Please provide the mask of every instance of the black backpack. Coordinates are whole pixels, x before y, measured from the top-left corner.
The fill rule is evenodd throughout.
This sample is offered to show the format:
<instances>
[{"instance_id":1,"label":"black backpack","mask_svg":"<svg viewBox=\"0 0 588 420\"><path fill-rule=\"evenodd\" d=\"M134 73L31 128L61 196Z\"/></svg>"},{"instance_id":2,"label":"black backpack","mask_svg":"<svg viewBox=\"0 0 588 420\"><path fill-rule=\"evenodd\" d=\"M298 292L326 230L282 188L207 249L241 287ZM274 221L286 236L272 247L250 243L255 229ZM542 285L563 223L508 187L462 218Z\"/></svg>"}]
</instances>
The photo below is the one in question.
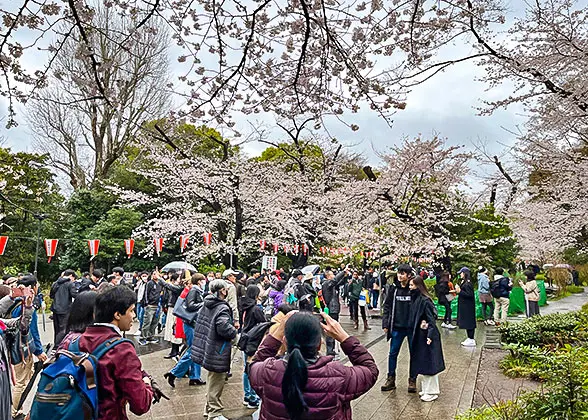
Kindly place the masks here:
<instances>
[{"instance_id":1,"label":"black backpack","mask_svg":"<svg viewBox=\"0 0 588 420\"><path fill-rule=\"evenodd\" d=\"M495 298L500 298L501 296L500 289L500 280L502 279L500 279L496 280L490 281L489 285L490 287L490 291L491 295Z\"/></svg>"},{"instance_id":2,"label":"black backpack","mask_svg":"<svg viewBox=\"0 0 588 420\"><path fill-rule=\"evenodd\" d=\"M240 338L237 345L239 349L245 352L249 356L253 356L257 350L260 345L262 340L269 329L274 323L274 322L269 321L260 323L255 326L248 331L241 334Z\"/></svg>"}]
</instances>

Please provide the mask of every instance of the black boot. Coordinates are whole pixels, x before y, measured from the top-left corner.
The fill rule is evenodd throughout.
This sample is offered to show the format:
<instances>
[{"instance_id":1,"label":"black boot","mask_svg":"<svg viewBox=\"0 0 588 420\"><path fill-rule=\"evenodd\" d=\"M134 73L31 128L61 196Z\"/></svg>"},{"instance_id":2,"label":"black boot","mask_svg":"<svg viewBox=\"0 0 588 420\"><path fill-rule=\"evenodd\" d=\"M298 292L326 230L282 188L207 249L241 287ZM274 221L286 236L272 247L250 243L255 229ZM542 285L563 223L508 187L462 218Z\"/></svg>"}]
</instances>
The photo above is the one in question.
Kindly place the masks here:
<instances>
[{"instance_id":1,"label":"black boot","mask_svg":"<svg viewBox=\"0 0 588 420\"><path fill-rule=\"evenodd\" d=\"M369 321L365 320L363 321L364 325L364 330L371 330L371 327L369 327L368 322Z\"/></svg>"},{"instance_id":2,"label":"black boot","mask_svg":"<svg viewBox=\"0 0 588 420\"><path fill-rule=\"evenodd\" d=\"M163 357L166 359L171 359L178 356L179 352L179 344L172 344L172 347L170 353L167 355Z\"/></svg>"},{"instance_id":3,"label":"black boot","mask_svg":"<svg viewBox=\"0 0 588 420\"><path fill-rule=\"evenodd\" d=\"M163 375L164 377L167 381L169 385L173 388L175 388L175 382L176 376L171 373L172 372L168 372Z\"/></svg>"}]
</instances>

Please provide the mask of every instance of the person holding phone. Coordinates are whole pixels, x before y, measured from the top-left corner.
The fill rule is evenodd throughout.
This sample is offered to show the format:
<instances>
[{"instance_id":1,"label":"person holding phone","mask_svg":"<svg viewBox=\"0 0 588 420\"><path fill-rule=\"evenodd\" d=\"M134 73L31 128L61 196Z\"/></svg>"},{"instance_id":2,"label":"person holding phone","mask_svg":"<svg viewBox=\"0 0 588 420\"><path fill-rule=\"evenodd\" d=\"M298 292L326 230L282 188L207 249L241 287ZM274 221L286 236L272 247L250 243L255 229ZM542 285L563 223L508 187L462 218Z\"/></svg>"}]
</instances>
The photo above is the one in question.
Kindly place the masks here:
<instances>
[{"instance_id":1,"label":"person holding phone","mask_svg":"<svg viewBox=\"0 0 588 420\"><path fill-rule=\"evenodd\" d=\"M24 301L31 298L34 310L31 315L30 326L26 334L21 331L15 336L14 344L20 351L13 351L11 362L13 366L15 385L13 395L13 401L12 416L17 418L24 413L17 411L18 405L25 388L33 376L34 370L33 355L38 358L41 362L45 362L47 359L38 329L37 314L36 310L42 306L37 298L38 284L36 277L32 275L24 275L17 283L17 287L13 288L13 299ZM18 305L9 316L12 318L18 318L23 314L23 309L22 305Z\"/></svg>"},{"instance_id":2,"label":"person holding phone","mask_svg":"<svg viewBox=\"0 0 588 420\"><path fill-rule=\"evenodd\" d=\"M5 331L8 329L17 329L19 333L25 336L28 334L32 316L34 312L33 302L34 298L29 289L22 284L11 289L11 293L0 299L0 366L6 367L0 370L0 419L11 419L12 392L11 388L12 384L11 371L9 367L11 362L10 355L10 350L7 346ZM21 315L17 317L11 317L10 314L15 308L15 304L21 307Z\"/></svg>"},{"instance_id":3,"label":"person holding phone","mask_svg":"<svg viewBox=\"0 0 588 420\"><path fill-rule=\"evenodd\" d=\"M355 337L349 336L337 321L324 313L320 314L324 320L322 326L313 313L292 311L265 337L254 357L248 372L251 384L261 399L260 419L281 420L307 418L351 419L351 401L368 392L374 385L378 377L378 368L371 354ZM322 356L318 354L323 332L339 342L343 351L347 355L352 366L347 366L335 360L330 356ZM287 358L276 357L284 340L287 346Z\"/></svg>"}]
</instances>

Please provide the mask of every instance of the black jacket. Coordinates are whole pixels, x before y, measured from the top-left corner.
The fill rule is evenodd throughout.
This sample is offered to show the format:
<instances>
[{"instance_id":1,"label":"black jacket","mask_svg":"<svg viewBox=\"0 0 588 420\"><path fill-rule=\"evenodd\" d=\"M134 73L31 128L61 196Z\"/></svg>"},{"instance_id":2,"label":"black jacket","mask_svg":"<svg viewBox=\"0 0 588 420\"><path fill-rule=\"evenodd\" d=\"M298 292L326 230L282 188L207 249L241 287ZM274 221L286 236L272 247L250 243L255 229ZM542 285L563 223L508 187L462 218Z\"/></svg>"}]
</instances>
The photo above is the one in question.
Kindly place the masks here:
<instances>
[{"instance_id":1,"label":"black jacket","mask_svg":"<svg viewBox=\"0 0 588 420\"><path fill-rule=\"evenodd\" d=\"M232 311L227 302L214 295L209 295L204 300L204 305L197 315L191 354L192 360L203 367L208 371L221 373L230 371L231 355L231 341L237 336L237 331L233 324Z\"/></svg>"},{"instance_id":2,"label":"black jacket","mask_svg":"<svg viewBox=\"0 0 588 420\"><path fill-rule=\"evenodd\" d=\"M329 310L329 314L340 314L340 294L339 290L342 285L344 285L347 280L347 276L346 276L344 271L340 271L333 279L324 281L322 285L322 292L325 303Z\"/></svg>"},{"instance_id":3,"label":"black jacket","mask_svg":"<svg viewBox=\"0 0 588 420\"><path fill-rule=\"evenodd\" d=\"M184 305L189 312L195 312L201 308L200 302L201 304L204 300L204 292L197 286L192 286L189 292L186 296Z\"/></svg>"},{"instance_id":4,"label":"black jacket","mask_svg":"<svg viewBox=\"0 0 588 420\"><path fill-rule=\"evenodd\" d=\"M180 285L175 285L170 283L164 282L162 282L163 284L168 293L166 302L168 307L172 307L172 309L175 305L177 300L181 294L184 289L184 287Z\"/></svg>"},{"instance_id":5,"label":"black jacket","mask_svg":"<svg viewBox=\"0 0 588 420\"><path fill-rule=\"evenodd\" d=\"M143 299L143 303L146 307L148 305L153 306L158 306L161 293L163 288L161 284L157 281L149 280L145 287L145 291Z\"/></svg>"},{"instance_id":6,"label":"black jacket","mask_svg":"<svg viewBox=\"0 0 588 420\"><path fill-rule=\"evenodd\" d=\"M457 321L459 328L466 329L476 329L476 319L475 296L473 285L471 281L466 281L461 286L461 290L458 296L458 312Z\"/></svg>"},{"instance_id":7,"label":"black jacket","mask_svg":"<svg viewBox=\"0 0 588 420\"><path fill-rule=\"evenodd\" d=\"M407 290L408 286L403 289L397 280L394 284L390 284L383 307L382 328L384 329L388 329L387 339L391 339L393 328L394 330L395 319L397 315L397 310L407 311L401 315L408 319L410 308L410 295ZM401 306L397 307L397 306L399 301ZM407 294L408 298L404 296L402 296Z\"/></svg>"},{"instance_id":8,"label":"black jacket","mask_svg":"<svg viewBox=\"0 0 588 420\"><path fill-rule=\"evenodd\" d=\"M428 375L435 375L445 370L445 366L440 333L436 325L437 315L436 309L431 299L417 291L411 291L410 322L411 327L409 339L411 344L410 371L415 378L417 374ZM422 320L429 324L427 329L421 329ZM431 345L427 344L427 338L431 338Z\"/></svg>"},{"instance_id":9,"label":"black jacket","mask_svg":"<svg viewBox=\"0 0 588 420\"><path fill-rule=\"evenodd\" d=\"M446 295L450 293L449 285L447 281L443 281L436 283L434 287L439 303L442 304L448 302Z\"/></svg>"},{"instance_id":10,"label":"black jacket","mask_svg":"<svg viewBox=\"0 0 588 420\"><path fill-rule=\"evenodd\" d=\"M263 311L254 299L247 297L243 297L241 303L243 313L241 322L242 326L242 332L246 332L250 331L253 327L262 322L266 321Z\"/></svg>"},{"instance_id":11,"label":"black jacket","mask_svg":"<svg viewBox=\"0 0 588 420\"><path fill-rule=\"evenodd\" d=\"M315 297L317 296L317 292L312 285L310 280L305 281L296 288L295 296L298 300L300 310L309 311L314 311L315 305Z\"/></svg>"},{"instance_id":12,"label":"black jacket","mask_svg":"<svg viewBox=\"0 0 588 420\"><path fill-rule=\"evenodd\" d=\"M72 300L77 295L77 291L73 283L70 278L63 278L63 277L54 282L50 291L50 296L53 300L50 310L59 315L69 314L72 304Z\"/></svg>"}]
</instances>

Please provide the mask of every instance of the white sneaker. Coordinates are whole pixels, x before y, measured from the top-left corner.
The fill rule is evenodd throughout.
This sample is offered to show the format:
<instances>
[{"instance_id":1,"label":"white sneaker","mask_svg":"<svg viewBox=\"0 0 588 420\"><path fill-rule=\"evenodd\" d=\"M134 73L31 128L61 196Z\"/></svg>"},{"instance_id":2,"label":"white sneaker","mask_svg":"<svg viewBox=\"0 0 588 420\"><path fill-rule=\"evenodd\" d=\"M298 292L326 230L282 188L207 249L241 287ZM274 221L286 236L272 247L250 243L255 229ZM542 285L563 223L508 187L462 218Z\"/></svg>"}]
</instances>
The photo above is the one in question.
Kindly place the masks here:
<instances>
[{"instance_id":1,"label":"white sneaker","mask_svg":"<svg viewBox=\"0 0 588 420\"><path fill-rule=\"evenodd\" d=\"M469 338L465 340L461 343L462 346L469 347L475 347L476 345L476 343L474 339L469 339Z\"/></svg>"},{"instance_id":2,"label":"white sneaker","mask_svg":"<svg viewBox=\"0 0 588 420\"><path fill-rule=\"evenodd\" d=\"M452 324L447 324L447 327L445 327L452 330L457 329L457 326L456 326Z\"/></svg>"},{"instance_id":3,"label":"white sneaker","mask_svg":"<svg viewBox=\"0 0 588 420\"><path fill-rule=\"evenodd\" d=\"M218 416L217 416L212 419L213 420L229 420L229 419L222 415Z\"/></svg>"},{"instance_id":4,"label":"white sneaker","mask_svg":"<svg viewBox=\"0 0 588 420\"><path fill-rule=\"evenodd\" d=\"M425 394L421 396L421 400L425 402L431 402L437 399L438 397L438 395Z\"/></svg>"},{"instance_id":5,"label":"white sneaker","mask_svg":"<svg viewBox=\"0 0 588 420\"><path fill-rule=\"evenodd\" d=\"M448 323L447 325L444 321L441 325L442 328L447 328L448 327Z\"/></svg>"},{"instance_id":6,"label":"white sneaker","mask_svg":"<svg viewBox=\"0 0 588 420\"><path fill-rule=\"evenodd\" d=\"M493 326L497 325L496 324L493 320L488 320L487 323L488 321L488 325Z\"/></svg>"}]
</instances>

